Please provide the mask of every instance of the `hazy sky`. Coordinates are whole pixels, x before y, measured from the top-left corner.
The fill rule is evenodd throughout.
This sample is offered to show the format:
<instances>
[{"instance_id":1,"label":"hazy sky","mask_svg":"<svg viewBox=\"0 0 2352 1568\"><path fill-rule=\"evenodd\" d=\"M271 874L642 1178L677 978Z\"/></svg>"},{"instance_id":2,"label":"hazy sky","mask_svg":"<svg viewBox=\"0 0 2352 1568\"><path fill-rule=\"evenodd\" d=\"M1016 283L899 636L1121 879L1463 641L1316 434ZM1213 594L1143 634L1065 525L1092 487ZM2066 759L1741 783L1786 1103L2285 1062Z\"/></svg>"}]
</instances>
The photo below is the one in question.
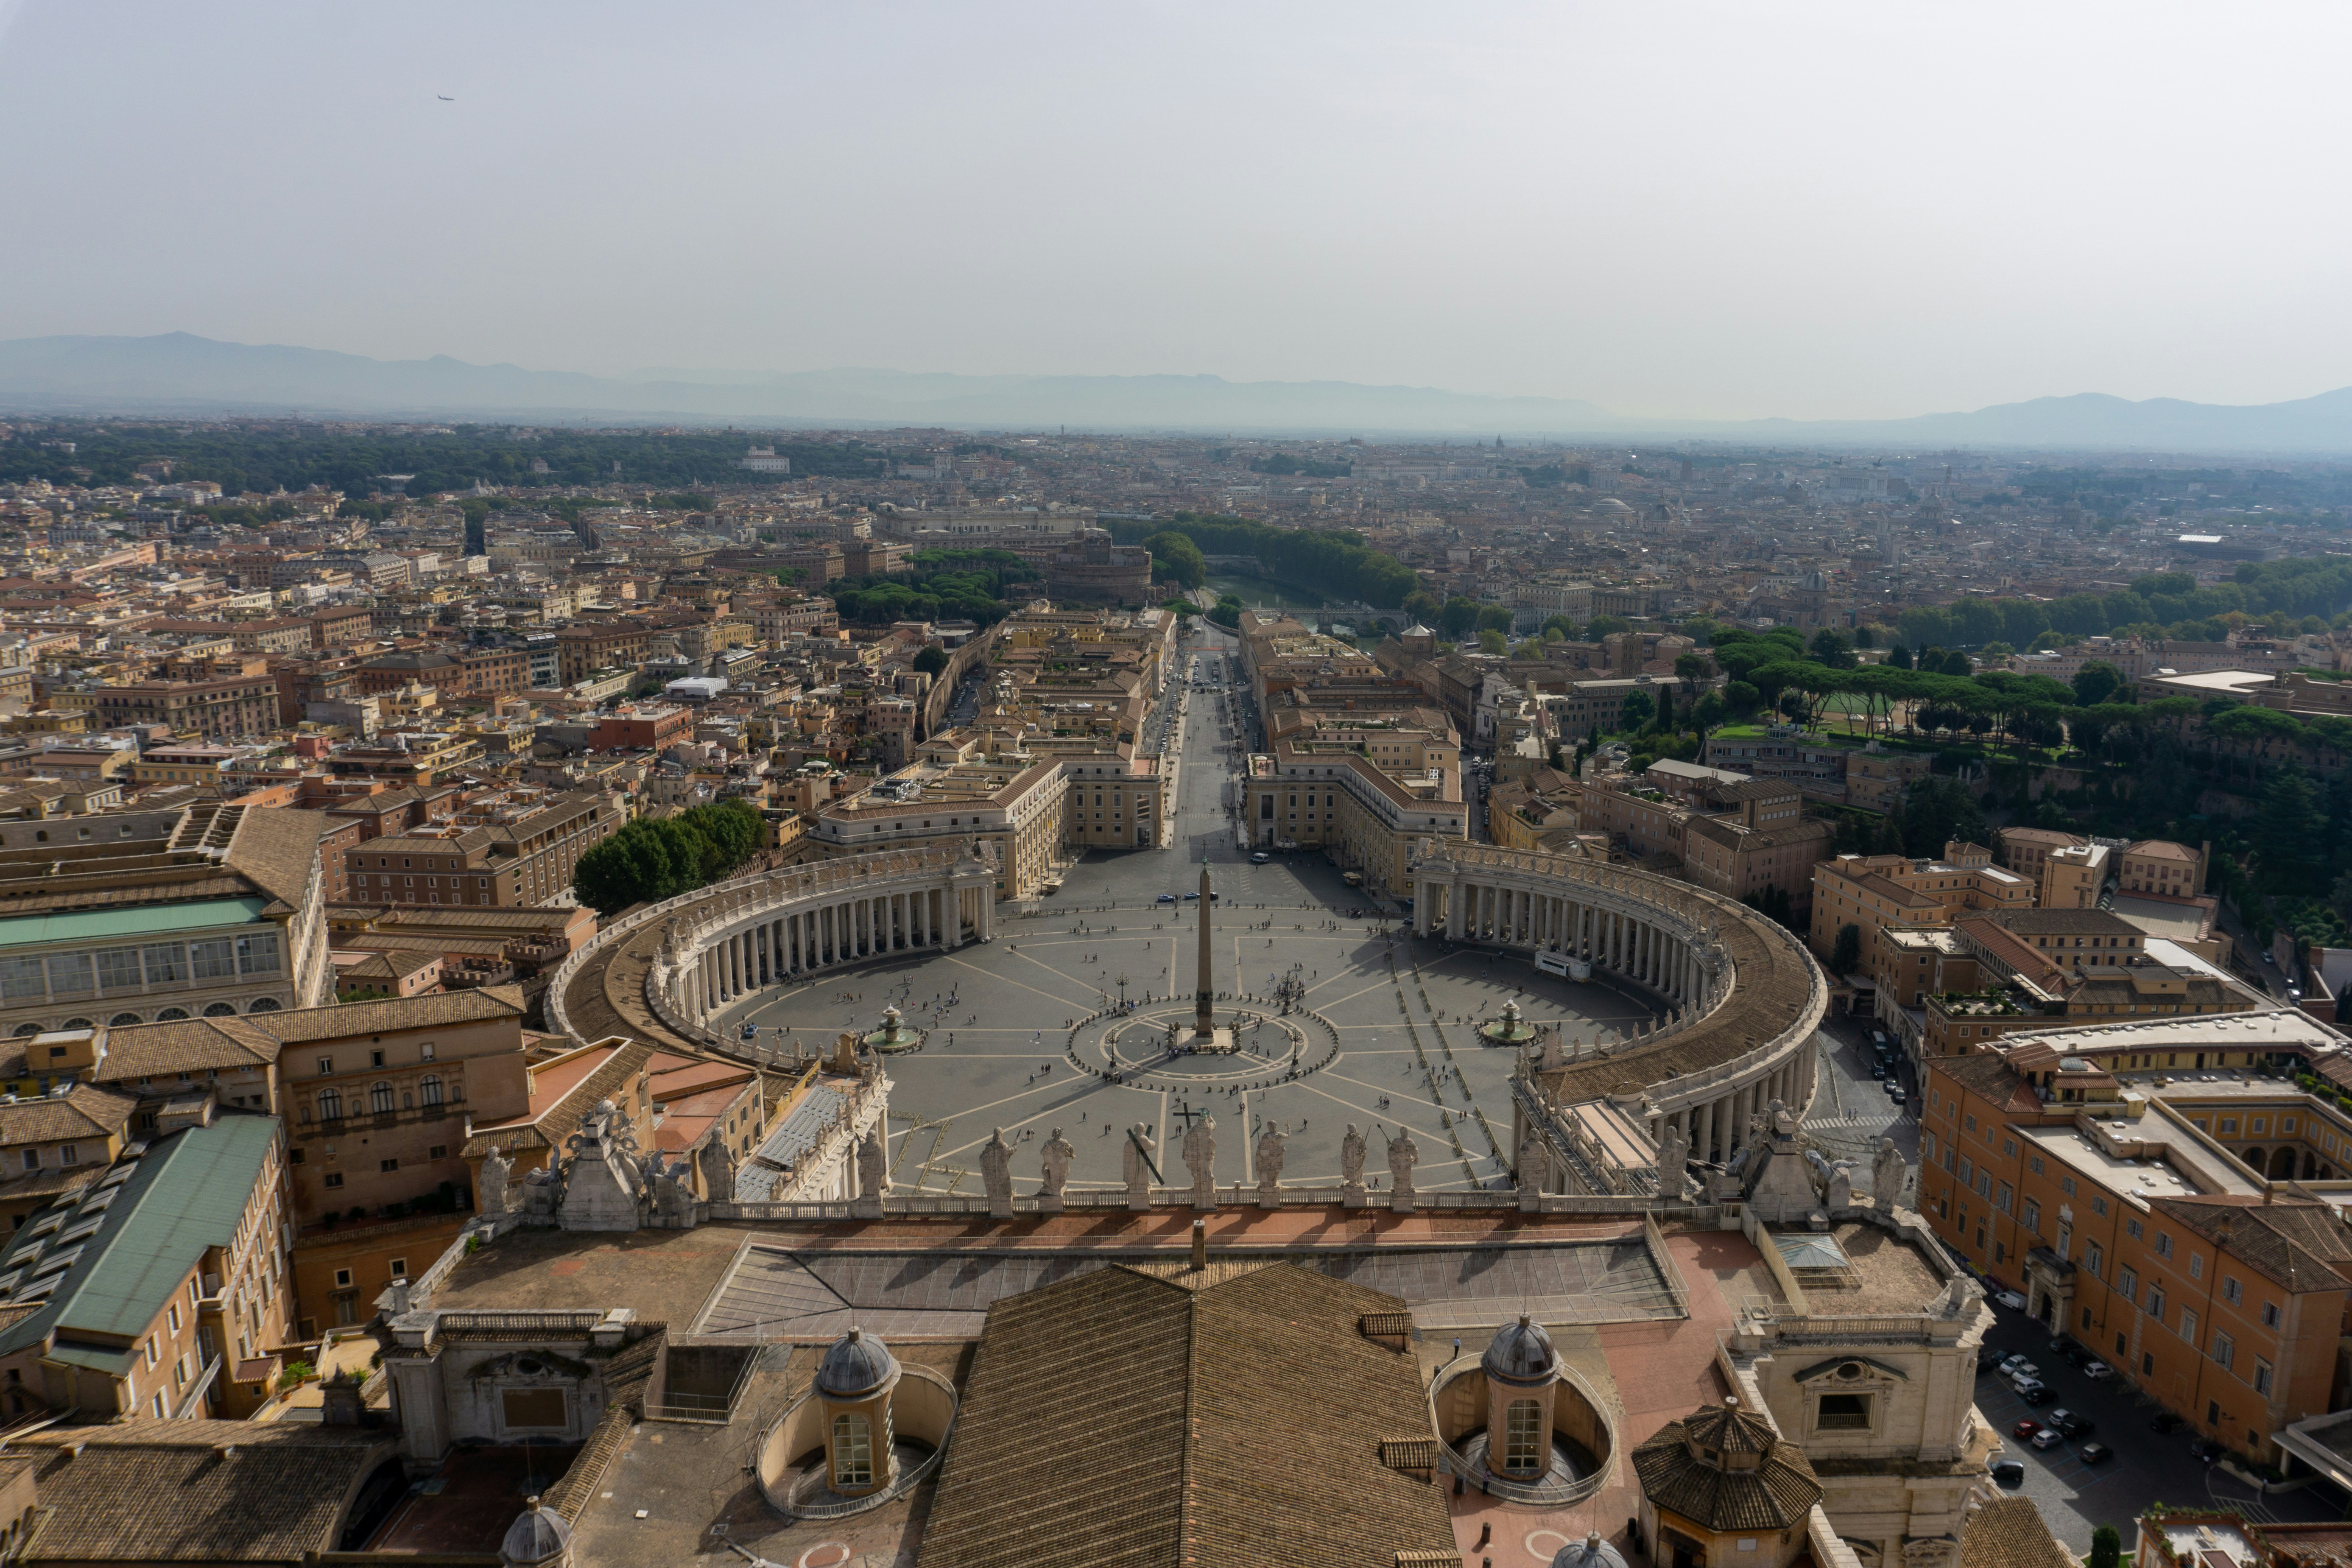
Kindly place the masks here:
<instances>
[{"instance_id":1,"label":"hazy sky","mask_svg":"<svg viewBox=\"0 0 2352 1568\"><path fill-rule=\"evenodd\" d=\"M1738 3L1735 5L878 5L166 4L0 0L1 335L164 332L611 373L659 365L763 371L857 365L974 373L1212 373L1239 380L1335 379L1588 398L1618 412L1695 416L1903 415L2080 390L2260 403L2352 384L2352 203L2344 198L2352 7Z\"/></svg>"}]
</instances>

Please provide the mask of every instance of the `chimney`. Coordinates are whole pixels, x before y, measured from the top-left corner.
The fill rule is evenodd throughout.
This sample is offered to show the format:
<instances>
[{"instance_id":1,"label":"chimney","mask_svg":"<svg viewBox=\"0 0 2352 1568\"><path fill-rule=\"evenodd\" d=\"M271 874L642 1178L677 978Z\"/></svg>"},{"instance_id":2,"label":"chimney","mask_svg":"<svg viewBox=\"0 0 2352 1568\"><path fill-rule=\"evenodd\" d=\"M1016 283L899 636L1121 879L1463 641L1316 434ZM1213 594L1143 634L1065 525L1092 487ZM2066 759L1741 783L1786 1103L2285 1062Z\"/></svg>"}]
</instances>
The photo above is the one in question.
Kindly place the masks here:
<instances>
[{"instance_id":1,"label":"chimney","mask_svg":"<svg viewBox=\"0 0 2352 1568\"><path fill-rule=\"evenodd\" d=\"M1192 1222L1192 1268L1197 1270L1204 1269L1207 1262L1207 1242L1205 1220L1197 1218Z\"/></svg>"}]
</instances>

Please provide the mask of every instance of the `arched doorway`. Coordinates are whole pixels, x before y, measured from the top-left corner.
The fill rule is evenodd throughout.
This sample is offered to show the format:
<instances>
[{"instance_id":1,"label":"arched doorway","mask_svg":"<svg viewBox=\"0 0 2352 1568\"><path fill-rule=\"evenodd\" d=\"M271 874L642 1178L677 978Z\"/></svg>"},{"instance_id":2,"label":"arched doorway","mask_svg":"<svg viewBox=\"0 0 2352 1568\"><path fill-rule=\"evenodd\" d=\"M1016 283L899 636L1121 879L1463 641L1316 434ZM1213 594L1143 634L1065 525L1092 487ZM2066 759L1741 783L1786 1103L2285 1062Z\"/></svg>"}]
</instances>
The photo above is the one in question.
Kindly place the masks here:
<instances>
[{"instance_id":1,"label":"arched doorway","mask_svg":"<svg viewBox=\"0 0 2352 1568\"><path fill-rule=\"evenodd\" d=\"M2242 1150L2238 1156L2243 1164L2259 1175L2265 1173L2265 1152L2260 1146Z\"/></svg>"},{"instance_id":2,"label":"arched doorway","mask_svg":"<svg viewBox=\"0 0 2352 1568\"><path fill-rule=\"evenodd\" d=\"M2269 1168L2269 1176L2274 1180L2293 1179L2295 1174L2297 1151L2292 1146L2284 1145L2273 1151Z\"/></svg>"}]
</instances>

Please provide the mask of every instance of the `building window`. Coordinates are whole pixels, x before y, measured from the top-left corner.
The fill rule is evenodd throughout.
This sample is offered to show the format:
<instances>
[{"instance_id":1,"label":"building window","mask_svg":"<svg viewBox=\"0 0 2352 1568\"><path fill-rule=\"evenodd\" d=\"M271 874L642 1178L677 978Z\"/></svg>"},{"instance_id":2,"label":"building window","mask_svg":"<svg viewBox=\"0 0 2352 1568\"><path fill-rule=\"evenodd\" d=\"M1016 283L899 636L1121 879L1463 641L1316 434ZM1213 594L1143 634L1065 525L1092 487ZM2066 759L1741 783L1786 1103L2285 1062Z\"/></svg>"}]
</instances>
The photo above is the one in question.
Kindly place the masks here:
<instances>
[{"instance_id":1,"label":"building window","mask_svg":"<svg viewBox=\"0 0 2352 1568\"><path fill-rule=\"evenodd\" d=\"M2136 1300L2137 1293L2137 1281L2136 1272L2127 1267L2119 1270L2117 1289L2125 1298Z\"/></svg>"},{"instance_id":2,"label":"building window","mask_svg":"<svg viewBox=\"0 0 2352 1568\"><path fill-rule=\"evenodd\" d=\"M2255 1364L2252 1385L2256 1393L2267 1395L2272 1391L2273 1369L2269 1363L2258 1359Z\"/></svg>"},{"instance_id":3,"label":"building window","mask_svg":"<svg viewBox=\"0 0 2352 1568\"><path fill-rule=\"evenodd\" d=\"M437 1106L443 1104L443 1080L436 1075L428 1074L420 1081L419 1091L421 1102L427 1107Z\"/></svg>"},{"instance_id":4,"label":"building window","mask_svg":"<svg viewBox=\"0 0 2352 1568\"><path fill-rule=\"evenodd\" d=\"M2280 1310L2275 1302L2263 1302L2261 1311L2261 1321L2264 1326L2274 1328L2279 1326L2281 1319Z\"/></svg>"},{"instance_id":5,"label":"building window","mask_svg":"<svg viewBox=\"0 0 2352 1568\"><path fill-rule=\"evenodd\" d=\"M1824 1394L1820 1398L1816 1425L1816 1430L1867 1430L1871 1423L1871 1396L1866 1394Z\"/></svg>"},{"instance_id":6,"label":"building window","mask_svg":"<svg viewBox=\"0 0 2352 1568\"><path fill-rule=\"evenodd\" d=\"M2212 1342L2212 1359L2225 1370L2231 1366L2234 1352L2233 1342L2228 1335L2217 1333Z\"/></svg>"},{"instance_id":7,"label":"building window","mask_svg":"<svg viewBox=\"0 0 2352 1568\"><path fill-rule=\"evenodd\" d=\"M371 1109L377 1113L389 1113L395 1110L394 1091L389 1083L380 1081L371 1087Z\"/></svg>"},{"instance_id":8,"label":"building window","mask_svg":"<svg viewBox=\"0 0 2352 1568\"><path fill-rule=\"evenodd\" d=\"M2192 1279L2202 1279L2202 1254L2191 1254L2189 1258L2189 1272Z\"/></svg>"},{"instance_id":9,"label":"building window","mask_svg":"<svg viewBox=\"0 0 2352 1568\"><path fill-rule=\"evenodd\" d=\"M2159 1233L2156 1241L2156 1251L2160 1258L2170 1258L2173 1250L2172 1239L2168 1233Z\"/></svg>"},{"instance_id":10,"label":"building window","mask_svg":"<svg viewBox=\"0 0 2352 1568\"><path fill-rule=\"evenodd\" d=\"M2039 1235L2040 1215L2038 1204L2029 1200L2024 1204L2022 1211L2022 1222L2026 1229L2035 1235Z\"/></svg>"},{"instance_id":11,"label":"building window","mask_svg":"<svg viewBox=\"0 0 2352 1568\"><path fill-rule=\"evenodd\" d=\"M870 1428L866 1415L851 1411L835 1417L833 1434L834 1484L836 1488L871 1486L873 1476Z\"/></svg>"},{"instance_id":12,"label":"building window","mask_svg":"<svg viewBox=\"0 0 2352 1568\"><path fill-rule=\"evenodd\" d=\"M1507 1471L1523 1474L1537 1473L1548 1468L1549 1458L1545 1436L1541 1429L1541 1405L1535 1399L1513 1401L1506 1410L1506 1448L1504 1467Z\"/></svg>"},{"instance_id":13,"label":"building window","mask_svg":"<svg viewBox=\"0 0 2352 1568\"><path fill-rule=\"evenodd\" d=\"M68 1143L59 1146L60 1164L67 1166L79 1164L79 1149L77 1144Z\"/></svg>"},{"instance_id":14,"label":"building window","mask_svg":"<svg viewBox=\"0 0 2352 1568\"><path fill-rule=\"evenodd\" d=\"M323 1186L328 1189L340 1189L343 1184L343 1175L340 1173L327 1173L323 1179Z\"/></svg>"},{"instance_id":15,"label":"building window","mask_svg":"<svg viewBox=\"0 0 2352 1568\"><path fill-rule=\"evenodd\" d=\"M2042 1157L2037 1155L2029 1158L2029 1169L2032 1174L2044 1174L2044 1164Z\"/></svg>"},{"instance_id":16,"label":"building window","mask_svg":"<svg viewBox=\"0 0 2352 1568\"><path fill-rule=\"evenodd\" d=\"M2127 1218L2126 1222L2126 1229L2127 1236L2134 1239L2141 1239L2144 1234L2144 1228L2141 1222L2136 1218Z\"/></svg>"},{"instance_id":17,"label":"building window","mask_svg":"<svg viewBox=\"0 0 2352 1568\"><path fill-rule=\"evenodd\" d=\"M329 1089L320 1091L317 1097L320 1120L329 1121L340 1120L343 1115L341 1100L339 1090Z\"/></svg>"},{"instance_id":18,"label":"building window","mask_svg":"<svg viewBox=\"0 0 2352 1568\"><path fill-rule=\"evenodd\" d=\"M2241 1282L2234 1278L2225 1277L2223 1283L2222 1294L2225 1300L2232 1304L2240 1304L2242 1300L2242 1291Z\"/></svg>"}]
</instances>

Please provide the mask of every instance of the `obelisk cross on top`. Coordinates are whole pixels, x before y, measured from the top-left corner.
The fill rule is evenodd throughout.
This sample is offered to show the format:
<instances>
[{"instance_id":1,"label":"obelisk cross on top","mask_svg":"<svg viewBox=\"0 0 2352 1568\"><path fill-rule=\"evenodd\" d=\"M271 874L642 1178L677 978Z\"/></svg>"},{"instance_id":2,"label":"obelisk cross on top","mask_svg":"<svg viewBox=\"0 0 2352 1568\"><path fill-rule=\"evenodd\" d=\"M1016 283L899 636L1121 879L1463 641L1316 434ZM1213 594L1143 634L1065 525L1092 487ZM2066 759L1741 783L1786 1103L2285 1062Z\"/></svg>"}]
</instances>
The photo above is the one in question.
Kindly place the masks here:
<instances>
[{"instance_id":1,"label":"obelisk cross on top","mask_svg":"<svg viewBox=\"0 0 2352 1568\"><path fill-rule=\"evenodd\" d=\"M1200 878L1199 893L1200 920L1196 996L1196 1037L1205 1040L1213 1037L1213 992L1211 960L1213 889L1208 860L1204 854Z\"/></svg>"}]
</instances>

